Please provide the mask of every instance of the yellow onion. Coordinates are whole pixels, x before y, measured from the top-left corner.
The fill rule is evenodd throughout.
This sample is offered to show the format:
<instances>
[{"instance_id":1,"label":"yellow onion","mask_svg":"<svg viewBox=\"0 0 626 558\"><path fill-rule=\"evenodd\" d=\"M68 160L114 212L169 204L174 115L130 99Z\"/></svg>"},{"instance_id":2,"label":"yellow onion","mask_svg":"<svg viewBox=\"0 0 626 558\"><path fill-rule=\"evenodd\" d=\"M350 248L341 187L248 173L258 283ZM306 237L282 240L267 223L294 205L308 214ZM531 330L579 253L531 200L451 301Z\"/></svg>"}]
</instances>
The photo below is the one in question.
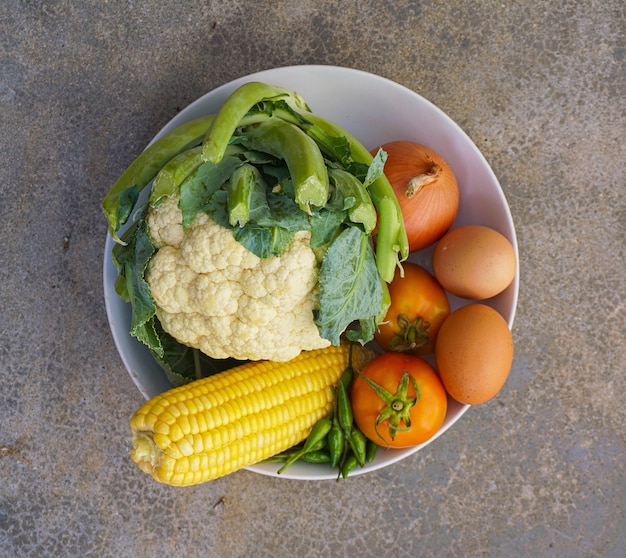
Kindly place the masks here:
<instances>
[{"instance_id":1,"label":"yellow onion","mask_svg":"<svg viewBox=\"0 0 626 558\"><path fill-rule=\"evenodd\" d=\"M456 178L449 164L435 151L416 142L400 140L387 143L380 146L387 154L384 172L393 187L400 204L409 242L409 247L411 252L426 248L438 240L449 230L457 215L459 204L459 192Z\"/></svg>"}]
</instances>

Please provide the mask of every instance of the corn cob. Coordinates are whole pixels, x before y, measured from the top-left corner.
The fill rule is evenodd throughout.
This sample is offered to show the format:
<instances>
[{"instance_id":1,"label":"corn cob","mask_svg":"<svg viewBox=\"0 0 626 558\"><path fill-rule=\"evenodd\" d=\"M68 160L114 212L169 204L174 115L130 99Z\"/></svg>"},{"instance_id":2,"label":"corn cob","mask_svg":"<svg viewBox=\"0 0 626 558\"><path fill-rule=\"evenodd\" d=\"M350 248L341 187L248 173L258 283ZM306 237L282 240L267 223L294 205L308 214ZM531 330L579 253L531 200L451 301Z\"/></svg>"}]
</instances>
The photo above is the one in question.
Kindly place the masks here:
<instances>
[{"instance_id":1,"label":"corn cob","mask_svg":"<svg viewBox=\"0 0 626 558\"><path fill-rule=\"evenodd\" d=\"M131 418L132 446L131 457L141 469L160 482L175 486L186 486L209 481L277 454L306 439L315 423L331 412L333 403L333 388L349 364L349 346L343 345L302 353L290 362L278 363L267 361L247 363L226 371L170 390L147 401ZM353 346L353 368L359 368L371 357L358 346Z\"/></svg>"}]
</instances>

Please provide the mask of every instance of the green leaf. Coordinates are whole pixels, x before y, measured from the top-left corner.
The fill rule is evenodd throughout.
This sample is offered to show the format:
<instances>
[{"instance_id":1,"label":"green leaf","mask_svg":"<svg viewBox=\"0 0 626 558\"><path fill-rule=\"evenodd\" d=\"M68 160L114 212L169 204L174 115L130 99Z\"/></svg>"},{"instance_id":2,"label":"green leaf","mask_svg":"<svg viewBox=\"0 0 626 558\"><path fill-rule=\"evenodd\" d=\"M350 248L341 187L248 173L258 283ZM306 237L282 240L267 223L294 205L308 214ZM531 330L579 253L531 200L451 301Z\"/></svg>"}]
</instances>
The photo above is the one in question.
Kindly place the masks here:
<instances>
[{"instance_id":1,"label":"green leaf","mask_svg":"<svg viewBox=\"0 0 626 558\"><path fill-rule=\"evenodd\" d=\"M386 162L387 158L387 154L383 149L379 149L374 157L372 162L369 166L363 184L367 188L381 176L383 175L384 171L384 166Z\"/></svg>"},{"instance_id":2,"label":"green leaf","mask_svg":"<svg viewBox=\"0 0 626 558\"><path fill-rule=\"evenodd\" d=\"M112 261L118 273L115 283L115 292L125 301L130 302L130 296L127 289L125 274L125 264L134 257L134 241L133 237L136 231L137 223L135 222L125 231L121 238L122 243L115 243L112 252Z\"/></svg>"},{"instance_id":3,"label":"green leaf","mask_svg":"<svg viewBox=\"0 0 626 558\"><path fill-rule=\"evenodd\" d=\"M379 321L374 317L368 317L370 318L361 319L350 328L346 329L346 338L351 341L356 342L365 343L374 338L374 335L378 328Z\"/></svg>"},{"instance_id":4,"label":"green leaf","mask_svg":"<svg viewBox=\"0 0 626 558\"><path fill-rule=\"evenodd\" d=\"M250 222L260 226L276 226L276 222L272 219L270 205L269 207L267 192L267 184L258 172L257 179L251 186L249 216L249 220Z\"/></svg>"},{"instance_id":5,"label":"green leaf","mask_svg":"<svg viewBox=\"0 0 626 558\"><path fill-rule=\"evenodd\" d=\"M162 347L162 353L152 351L154 358L165 372L167 377L174 386L182 385L194 380L206 377L234 367L243 362L231 358L223 359L214 359L196 349L183 345L165 331L157 318L154 318L154 329Z\"/></svg>"},{"instance_id":6,"label":"green leaf","mask_svg":"<svg viewBox=\"0 0 626 558\"><path fill-rule=\"evenodd\" d=\"M310 229L309 216L303 212L293 198L286 195L269 193L266 198L267 204L269 208L269 215L258 219L252 218L257 223L263 226L274 227L279 226L289 231L295 232Z\"/></svg>"},{"instance_id":7,"label":"green leaf","mask_svg":"<svg viewBox=\"0 0 626 558\"><path fill-rule=\"evenodd\" d=\"M146 345L150 349L153 354L161 354L162 350L163 350L160 344L160 340L154 328L156 318L154 315L143 323L131 330L131 334Z\"/></svg>"},{"instance_id":8,"label":"green leaf","mask_svg":"<svg viewBox=\"0 0 626 558\"><path fill-rule=\"evenodd\" d=\"M269 154L260 151L248 150L242 150L242 157L249 163L255 166L262 167L265 165L270 166L274 166L280 163L280 161L274 157Z\"/></svg>"},{"instance_id":9,"label":"green leaf","mask_svg":"<svg viewBox=\"0 0 626 558\"><path fill-rule=\"evenodd\" d=\"M288 167L280 160L280 164L268 165L270 164L262 166L262 171L265 176L274 178L276 186L283 194L288 195L293 199L295 195L295 190L293 186Z\"/></svg>"},{"instance_id":10,"label":"green leaf","mask_svg":"<svg viewBox=\"0 0 626 558\"><path fill-rule=\"evenodd\" d=\"M123 236L124 245L116 244L113 250L113 261L119 273L115 283L115 289L119 296L131 304L131 325L130 334L145 344L152 350L157 351L161 350L160 343L154 329L154 317L156 310L148 285L144 278L145 269L155 250L147 230L147 224L143 218L131 226Z\"/></svg>"},{"instance_id":11,"label":"green leaf","mask_svg":"<svg viewBox=\"0 0 626 558\"><path fill-rule=\"evenodd\" d=\"M370 167L366 164L352 161L346 166L346 170L353 175L358 178L361 182L365 182Z\"/></svg>"},{"instance_id":12,"label":"green leaf","mask_svg":"<svg viewBox=\"0 0 626 558\"><path fill-rule=\"evenodd\" d=\"M380 313L383 301L383 293L373 251L368 236L357 227L346 227L331 243L322 263L319 278L319 298L320 308L316 314L316 322L321 336L329 340L335 345L339 344L340 336L352 323L360 319L361 331L356 335L361 343L365 343L373 338L372 323Z\"/></svg>"},{"instance_id":13,"label":"green leaf","mask_svg":"<svg viewBox=\"0 0 626 558\"><path fill-rule=\"evenodd\" d=\"M313 213L309 218L311 233L310 246L314 249L323 247L329 244L335 236L339 228L346 218L347 211L329 211L326 207L318 212Z\"/></svg>"},{"instance_id":14,"label":"green leaf","mask_svg":"<svg viewBox=\"0 0 626 558\"><path fill-rule=\"evenodd\" d=\"M136 222L129 227L121 237L122 243L116 243L112 250L112 261L119 274L123 268L125 263L130 260L133 256L134 243L133 239L137 226Z\"/></svg>"},{"instance_id":15,"label":"green leaf","mask_svg":"<svg viewBox=\"0 0 626 558\"><path fill-rule=\"evenodd\" d=\"M208 162L201 165L183 182L180 188L180 197L179 206L183 214L183 228L187 228L194 220L197 214L209 201L212 195L222 187L229 178L235 169L243 163L239 157L235 156L224 156L220 162L216 164Z\"/></svg>"},{"instance_id":16,"label":"green leaf","mask_svg":"<svg viewBox=\"0 0 626 558\"><path fill-rule=\"evenodd\" d=\"M268 116L276 116L293 123L304 129L311 123L303 116L292 108L288 102L285 99L276 97L276 98L264 100L256 105L247 113L246 117L261 116L263 115Z\"/></svg>"},{"instance_id":17,"label":"green leaf","mask_svg":"<svg viewBox=\"0 0 626 558\"><path fill-rule=\"evenodd\" d=\"M126 289L132 308L130 333L152 349L161 350L159 341L154 331L152 320L156 312L156 307L148 284L143 277L148 263L156 250L149 235L146 220L140 219L130 240L130 252L127 256L123 266Z\"/></svg>"},{"instance_id":18,"label":"green leaf","mask_svg":"<svg viewBox=\"0 0 626 558\"><path fill-rule=\"evenodd\" d=\"M233 229L233 233L237 241L241 243L244 247L256 255L261 258L266 258L272 255L280 256L284 250L289 244L295 235L293 231L287 230L281 227L274 227L270 228L257 226L249 223L245 227Z\"/></svg>"},{"instance_id":19,"label":"green leaf","mask_svg":"<svg viewBox=\"0 0 626 558\"><path fill-rule=\"evenodd\" d=\"M138 199L140 191L137 185L133 185L122 192L119 197L119 204L116 209L117 213L117 220L119 224L125 224L130 216Z\"/></svg>"},{"instance_id":20,"label":"green leaf","mask_svg":"<svg viewBox=\"0 0 626 558\"><path fill-rule=\"evenodd\" d=\"M308 135L314 139L324 153L332 157L344 166L348 166L352 162L352 158L350 146L348 139L343 136L334 136L329 134L318 125L311 124L306 129Z\"/></svg>"}]
</instances>

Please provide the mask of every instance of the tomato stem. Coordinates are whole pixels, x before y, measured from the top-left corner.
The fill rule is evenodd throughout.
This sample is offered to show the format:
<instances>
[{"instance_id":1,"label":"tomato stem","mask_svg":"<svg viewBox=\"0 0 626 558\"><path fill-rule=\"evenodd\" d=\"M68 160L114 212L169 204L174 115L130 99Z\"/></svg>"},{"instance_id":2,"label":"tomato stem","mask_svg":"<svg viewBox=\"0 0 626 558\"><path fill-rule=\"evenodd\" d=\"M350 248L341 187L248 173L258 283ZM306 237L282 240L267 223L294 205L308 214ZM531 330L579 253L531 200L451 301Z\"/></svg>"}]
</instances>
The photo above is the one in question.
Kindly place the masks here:
<instances>
[{"instance_id":1,"label":"tomato stem","mask_svg":"<svg viewBox=\"0 0 626 558\"><path fill-rule=\"evenodd\" d=\"M397 317L397 323L400 329L393 337L388 345L390 349L397 352L402 352L416 349L426 345L430 342L430 337L428 333L431 323L425 321L421 316L412 321L404 314L400 313Z\"/></svg>"},{"instance_id":2,"label":"tomato stem","mask_svg":"<svg viewBox=\"0 0 626 558\"><path fill-rule=\"evenodd\" d=\"M374 390L375 392L385 404L379 413L376 419L375 430L379 437L384 441L385 439L379 431L377 426L386 421L392 442L398 432L405 432L411 430L411 421L410 412L413 406L417 403L421 396L421 392L417 383L414 377L404 370L397 388L395 394L393 394L374 382L360 372L357 372L370 388ZM415 391L416 397L412 398L408 396L408 391L410 383ZM400 427L400 423L404 423L404 427Z\"/></svg>"}]
</instances>

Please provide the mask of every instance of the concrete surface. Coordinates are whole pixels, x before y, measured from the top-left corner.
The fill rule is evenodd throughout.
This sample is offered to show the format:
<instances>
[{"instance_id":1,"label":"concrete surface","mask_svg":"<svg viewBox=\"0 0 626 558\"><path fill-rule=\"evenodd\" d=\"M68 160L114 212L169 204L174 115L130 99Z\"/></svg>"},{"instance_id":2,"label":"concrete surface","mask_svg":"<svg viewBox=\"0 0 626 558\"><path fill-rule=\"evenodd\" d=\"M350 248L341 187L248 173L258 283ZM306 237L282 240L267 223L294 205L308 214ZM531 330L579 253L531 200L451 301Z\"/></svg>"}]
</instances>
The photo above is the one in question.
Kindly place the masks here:
<instances>
[{"instance_id":1,"label":"concrete surface","mask_svg":"<svg viewBox=\"0 0 626 558\"><path fill-rule=\"evenodd\" d=\"M624 400L625 359L626 83L626 5L620 0L506 1L286 1L32 1L4 0L0 6L0 243L0 555L4 557L49 556L145 557L170 556L622 557L626 555L625 409ZM516 224L521 256L521 290L514 332L517 350L511 378L497 400L470 410L455 427L420 453L388 469L340 483L280 481L244 471L192 489L164 488L139 472L128 456L128 418L142 401L118 357L107 325L101 283L105 223L98 204L126 165L180 108L222 83L260 69L303 63L331 64L362 69L393 79L428 98L458 122L481 149L504 187Z\"/></svg>"}]
</instances>

